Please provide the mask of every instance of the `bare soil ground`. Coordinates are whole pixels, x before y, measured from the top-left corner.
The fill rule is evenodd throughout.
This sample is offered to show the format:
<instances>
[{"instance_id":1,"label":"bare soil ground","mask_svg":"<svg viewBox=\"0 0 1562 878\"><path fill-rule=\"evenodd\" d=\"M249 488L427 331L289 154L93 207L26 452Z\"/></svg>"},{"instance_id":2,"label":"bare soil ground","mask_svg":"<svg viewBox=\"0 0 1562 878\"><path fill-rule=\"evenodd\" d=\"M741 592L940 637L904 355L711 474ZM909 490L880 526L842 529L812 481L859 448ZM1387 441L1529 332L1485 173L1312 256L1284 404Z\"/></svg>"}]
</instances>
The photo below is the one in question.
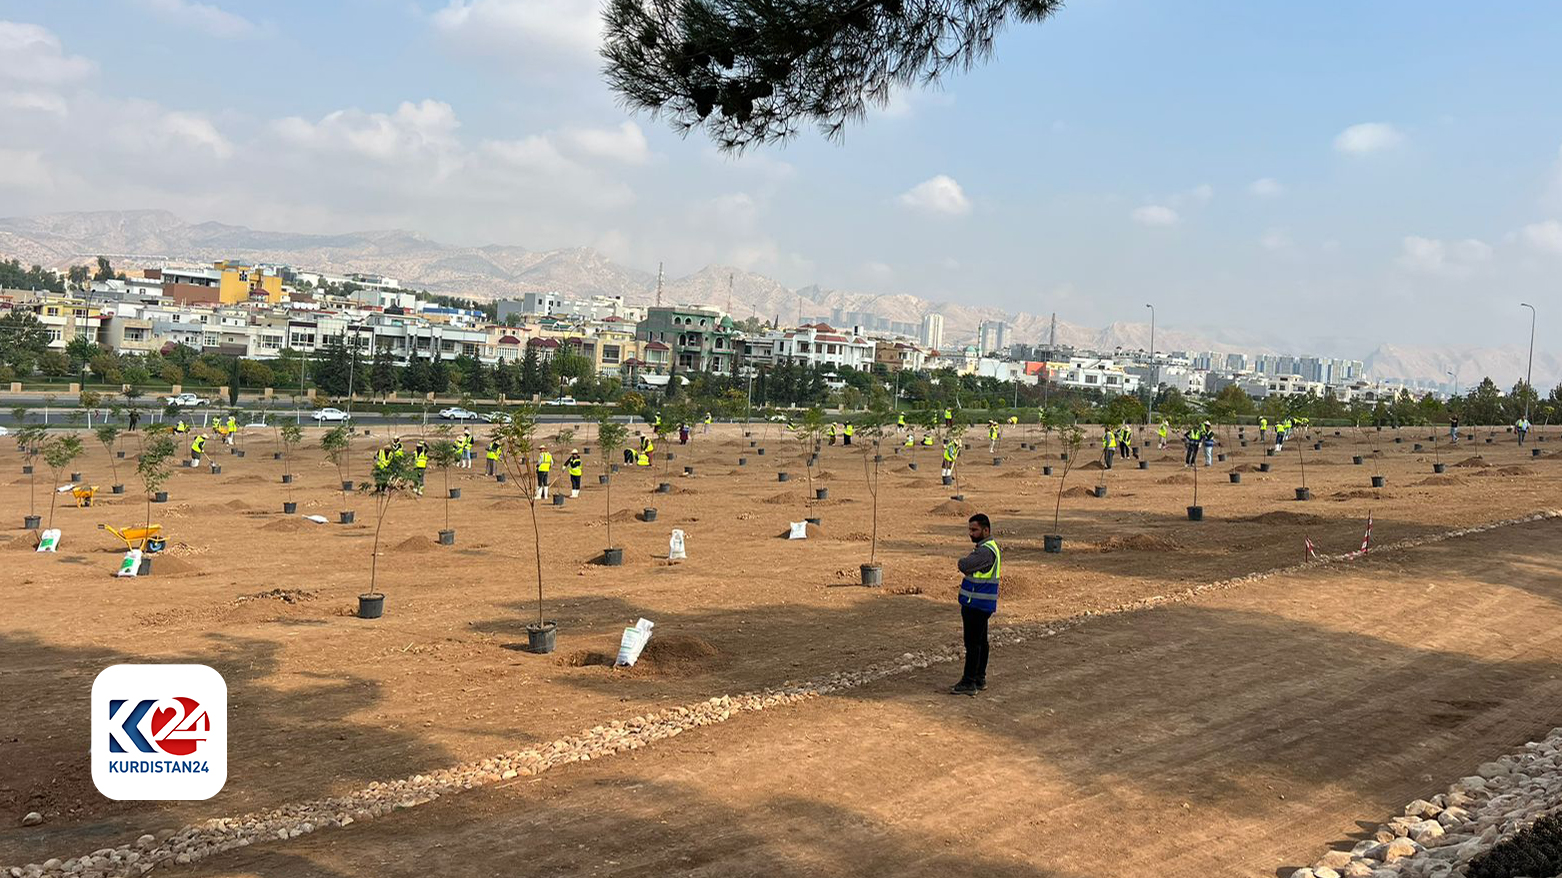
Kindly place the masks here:
<instances>
[{"instance_id":1,"label":"bare soil ground","mask_svg":"<svg viewBox=\"0 0 1562 878\"><path fill-rule=\"evenodd\" d=\"M116 544L94 525L138 523L147 513L137 491L88 509L56 508L65 541L57 558L27 552L26 531L5 530L0 699L28 709L0 712L0 805L5 813L45 812L43 827L0 827L0 863L38 862L132 839L141 832L337 792L567 735L609 718L856 666L959 637L952 605L968 509L991 514L1005 552L1003 618L1052 619L1301 560L1305 536L1326 553L1356 548L1370 509L1379 543L1562 505L1562 465L1517 449L1506 434L1438 454L1449 465L1477 455L1489 466L1448 467L1457 480L1435 483L1427 431L1332 434L1271 459L1229 437L1229 460L1197 474L1205 522L1185 520L1192 493L1178 450L1144 452L1151 468L1071 472L1067 487L1109 486L1108 497L1064 498L1065 554L1043 554L1062 467L1056 451L1022 451L1006 436L1003 467L969 450L958 487L940 486L935 455L918 448L919 473L886 448L877 527L887 589L855 587L873 523L861 449L825 448L814 481L830 498L813 504L798 444L755 425L763 457L731 426L672 450L671 475L628 468L613 480L614 511L659 507L656 523L615 515L612 542L626 549L622 569L593 564L607 540L599 456L589 457L585 496L560 508L540 507L548 616L561 624L557 655L526 654L524 625L537 617L528 507L514 484L494 484L477 469L452 473L454 548L432 543L445 518L442 475L431 473L429 497L393 502L380 543L385 619L352 619L355 596L366 589L373 530L368 500L335 492L338 475L313 449L300 455L292 495L306 514L357 510L356 525L315 525L279 512L288 493L268 435L248 435L242 460L217 450L223 474L179 470L155 515L172 541L149 580L115 580ZM1044 643L995 652L1005 682L975 702L937 694L947 669L681 739L650 751L425 808L207 866L263 874L610 874L618 868L748 875L766 862L793 873L960 870L979 821L997 828L967 871L1004 874L1146 874L1171 851L1204 852L1168 874L1209 874L1216 848L1259 875L1302 860L1350 831L1341 814L1371 819L1557 723L1546 708L1557 652L1555 523L1415 549L1347 572L1332 568L1181 607L1136 614ZM101 668L122 661L197 661L221 670L230 687L230 781L218 798L202 803L112 803L95 793L87 769L87 691ZM642 615L657 621L656 650L631 674L606 666L622 627ZM0 513L19 525L29 494L12 448L1 454ZM99 446L75 468L101 487L111 483L109 458ZM775 537L807 513L823 522L803 543ZM667 562L667 537L675 526L688 534L689 561ZM462 858L460 868L426 868L435 843ZM970 787L987 784L997 798L989 814ZM1313 501L1294 502L1303 464ZM1268 462L1233 485L1225 473ZM350 477L365 477L367 440Z\"/></svg>"}]
</instances>

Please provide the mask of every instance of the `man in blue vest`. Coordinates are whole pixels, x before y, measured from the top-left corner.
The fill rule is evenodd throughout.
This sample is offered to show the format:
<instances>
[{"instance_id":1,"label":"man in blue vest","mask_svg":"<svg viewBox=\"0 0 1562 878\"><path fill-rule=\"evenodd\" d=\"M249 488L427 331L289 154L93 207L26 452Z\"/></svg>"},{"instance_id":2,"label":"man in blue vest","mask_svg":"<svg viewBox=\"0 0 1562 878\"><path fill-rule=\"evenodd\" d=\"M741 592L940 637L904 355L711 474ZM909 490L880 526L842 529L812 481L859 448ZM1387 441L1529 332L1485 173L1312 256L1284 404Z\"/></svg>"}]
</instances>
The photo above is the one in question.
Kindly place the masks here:
<instances>
[{"instance_id":1,"label":"man in blue vest","mask_svg":"<svg viewBox=\"0 0 1562 878\"><path fill-rule=\"evenodd\" d=\"M966 655L962 678L951 690L951 694L973 695L986 688L986 673L989 649L988 626L991 615L996 612L1001 570L1001 552L991 533L991 524L987 514L977 513L968 519L969 537L977 547L957 564L963 576L959 591L958 602L960 606Z\"/></svg>"}]
</instances>

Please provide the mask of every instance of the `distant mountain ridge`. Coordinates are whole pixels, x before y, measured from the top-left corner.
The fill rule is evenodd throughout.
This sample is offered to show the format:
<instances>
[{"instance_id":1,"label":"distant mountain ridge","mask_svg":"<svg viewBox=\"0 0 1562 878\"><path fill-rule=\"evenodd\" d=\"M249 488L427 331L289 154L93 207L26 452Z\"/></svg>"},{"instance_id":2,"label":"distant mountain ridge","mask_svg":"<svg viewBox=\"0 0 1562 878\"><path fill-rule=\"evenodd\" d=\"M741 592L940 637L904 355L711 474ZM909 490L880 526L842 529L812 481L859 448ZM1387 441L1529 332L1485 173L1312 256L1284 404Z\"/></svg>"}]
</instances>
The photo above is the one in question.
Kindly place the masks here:
<instances>
[{"instance_id":1,"label":"distant mountain ridge","mask_svg":"<svg viewBox=\"0 0 1562 878\"><path fill-rule=\"evenodd\" d=\"M656 274L619 264L588 247L538 251L511 245L459 246L441 243L416 232L395 229L331 234L274 232L215 222L190 223L163 209L64 213L0 219L0 255L59 269L106 255L125 267L149 267L165 261L206 262L221 259L287 263L301 269L386 275L434 292L488 299L557 290L583 295L619 295L632 304L650 304L656 297ZM928 312L944 315L946 347L972 341L981 321L1005 320L1012 342L1039 342L1048 338L1052 316L932 301L906 294L870 294L811 285L795 289L764 275L716 265L664 282L664 303L703 304L730 310L737 317L779 318L784 323L842 312L870 312L889 320L918 326ZM1500 384L1524 373L1509 349L1446 349L1384 344L1366 358L1369 377L1446 382L1445 372L1458 367L1463 384L1489 373ZM1058 342L1100 352L1149 349L1151 329L1147 323L1119 322L1097 329L1057 320ZM1162 327L1155 328L1156 350L1276 353L1253 336L1222 330L1189 331ZM1553 357L1536 355L1536 384L1547 387L1562 376L1562 365Z\"/></svg>"}]
</instances>

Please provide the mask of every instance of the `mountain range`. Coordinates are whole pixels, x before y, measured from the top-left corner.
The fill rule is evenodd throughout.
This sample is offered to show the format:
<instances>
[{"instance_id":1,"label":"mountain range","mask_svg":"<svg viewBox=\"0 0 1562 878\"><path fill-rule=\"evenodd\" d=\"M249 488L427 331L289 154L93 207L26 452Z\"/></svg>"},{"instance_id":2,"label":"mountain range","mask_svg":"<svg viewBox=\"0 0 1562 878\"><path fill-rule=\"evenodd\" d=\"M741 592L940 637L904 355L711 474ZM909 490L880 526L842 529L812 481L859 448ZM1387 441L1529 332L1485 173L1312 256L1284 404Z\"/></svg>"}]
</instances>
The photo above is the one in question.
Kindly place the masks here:
<instances>
[{"instance_id":1,"label":"mountain range","mask_svg":"<svg viewBox=\"0 0 1562 878\"><path fill-rule=\"evenodd\" d=\"M328 235L265 231L215 222L190 223L165 210L78 212L0 219L0 256L60 269L108 255L120 267L153 267L168 263L203 263L221 259L285 263L301 269L340 274L356 272L396 277L409 287L482 299L514 297L526 292L560 291L580 295L620 295L631 304L651 304L657 296L656 274L619 264L589 247L539 251L508 245L462 246L442 243L410 230L381 230ZM856 312L914 326L929 312L944 315L945 346L973 340L982 321L1005 321L1010 342L1043 342L1052 330L1052 316L928 300L905 294L873 294L814 286L792 288L768 276L713 264L686 276L664 279L661 299L666 303L714 305L740 318L752 316L784 323ZM1441 383L1456 369L1464 385L1488 374L1503 385L1523 376L1525 351L1508 348L1437 348L1385 343L1363 357L1368 377ZM1160 327L1155 332L1156 350L1276 353L1275 345L1260 336L1213 328L1190 330ZM1058 342L1097 351L1149 349L1150 324L1123 321L1095 329L1058 319L1055 333ZM1535 361L1536 384L1545 388L1562 378L1562 361L1542 353Z\"/></svg>"}]
</instances>

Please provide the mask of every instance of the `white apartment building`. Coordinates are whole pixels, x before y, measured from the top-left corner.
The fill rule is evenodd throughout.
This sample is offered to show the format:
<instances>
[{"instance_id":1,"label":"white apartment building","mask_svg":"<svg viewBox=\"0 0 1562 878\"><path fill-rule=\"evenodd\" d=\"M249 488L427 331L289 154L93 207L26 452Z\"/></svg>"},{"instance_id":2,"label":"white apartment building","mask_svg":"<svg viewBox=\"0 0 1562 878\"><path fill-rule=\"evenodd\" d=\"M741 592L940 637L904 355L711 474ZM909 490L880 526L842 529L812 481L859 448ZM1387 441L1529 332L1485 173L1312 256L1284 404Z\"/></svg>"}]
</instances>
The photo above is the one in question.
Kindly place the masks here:
<instances>
[{"instance_id":1,"label":"white apartment building","mask_svg":"<svg viewBox=\"0 0 1562 878\"><path fill-rule=\"evenodd\" d=\"M921 323L921 329L919 340L923 347L928 350L935 351L941 350L943 345L944 325L944 317L940 314L929 313L923 316Z\"/></svg>"},{"instance_id":2,"label":"white apartment building","mask_svg":"<svg viewBox=\"0 0 1562 878\"><path fill-rule=\"evenodd\" d=\"M831 368L849 367L860 370L870 370L873 366L876 344L873 340L863 337L857 327L851 332L838 331L825 324L811 324L788 330L769 330L758 336L743 340L745 358L755 364L772 364L784 361Z\"/></svg>"},{"instance_id":3,"label":"white apartment building","mask_svg":"<svg viewBox=\"0 0 1562 878\"><path fill-rule=\"evenodd\" d=\"M1046 363L1050 381L1065 387L1098 390L1111 394L1135 394L1142 388L1139 376L1129 373L1124 366L1109 358L1076 357L1065 363Z\"/></svg>"}]
</instances>

